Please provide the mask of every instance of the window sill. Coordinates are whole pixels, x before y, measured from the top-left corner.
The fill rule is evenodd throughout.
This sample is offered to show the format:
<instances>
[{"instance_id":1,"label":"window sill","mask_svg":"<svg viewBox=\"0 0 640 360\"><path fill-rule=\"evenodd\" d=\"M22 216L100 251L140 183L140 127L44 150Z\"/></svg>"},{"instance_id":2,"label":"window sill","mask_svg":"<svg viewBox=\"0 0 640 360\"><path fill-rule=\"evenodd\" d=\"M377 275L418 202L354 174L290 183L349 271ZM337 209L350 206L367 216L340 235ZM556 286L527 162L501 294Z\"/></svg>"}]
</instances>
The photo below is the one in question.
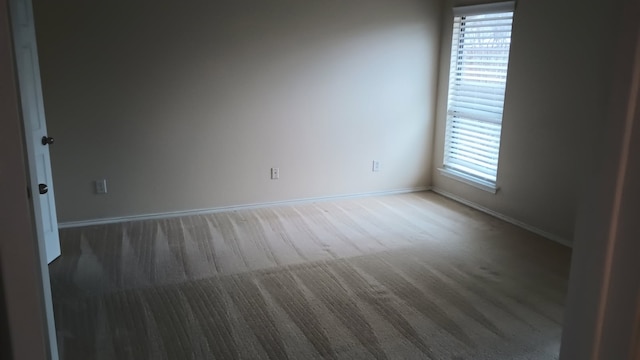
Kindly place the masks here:
<instances>
[{"instance_id":1,"label":"window sill","mask_svg":"<svg viewBox=\"0 0 640 360\"><path fill-rule=\"evenodd\" d=\"M457 171L443 168L438 168L438 170L442 175L453 179L474 187L479 189L485 191L496 194L499 189L496 185L490 182L479 179L465 174Z\"/></svg>"}]
</instances>

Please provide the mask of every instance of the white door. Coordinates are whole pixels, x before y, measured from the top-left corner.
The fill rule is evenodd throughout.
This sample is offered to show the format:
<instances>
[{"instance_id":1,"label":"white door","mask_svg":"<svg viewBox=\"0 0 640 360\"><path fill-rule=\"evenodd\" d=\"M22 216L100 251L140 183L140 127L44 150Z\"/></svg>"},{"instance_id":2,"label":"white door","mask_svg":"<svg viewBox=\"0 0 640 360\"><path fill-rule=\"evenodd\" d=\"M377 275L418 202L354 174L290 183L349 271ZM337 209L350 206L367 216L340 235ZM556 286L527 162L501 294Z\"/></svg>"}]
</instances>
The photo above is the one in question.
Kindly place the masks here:
<instances>
[{"instance_id":1,"label":"white door","mask_svg":"<svg viewBox=\"0 0 640 360\"><path fill-rule=\"evenodd\" d=\"M52 140L47 132L42 96L36 40L31 0L11 0L10 4L14 38L15 55L18 72L19 82L30 176L30 189L39 241L44 241L47 264L61 255L50 159L48 146L52 146Z\"/></svg>"}]
</instances>

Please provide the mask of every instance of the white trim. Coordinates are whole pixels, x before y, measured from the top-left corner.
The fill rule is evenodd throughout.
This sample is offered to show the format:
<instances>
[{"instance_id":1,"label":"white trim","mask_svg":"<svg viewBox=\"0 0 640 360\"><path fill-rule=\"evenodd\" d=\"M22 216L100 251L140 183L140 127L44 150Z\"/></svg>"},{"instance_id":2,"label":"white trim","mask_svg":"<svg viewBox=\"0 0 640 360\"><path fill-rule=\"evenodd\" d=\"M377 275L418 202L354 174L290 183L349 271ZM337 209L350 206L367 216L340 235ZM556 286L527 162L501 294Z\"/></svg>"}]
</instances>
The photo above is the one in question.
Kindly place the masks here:
<instances>
[{"instance_id":1,"label":"white trim","mask_svg":"<svg viewBox=\"0 0 640 360\"><path fill-rule=\"evenodd\" d=\"M481 14L492 13L509 12L515 10L515 1L506 1L502 2L483 4L455 7L453 8L453 12L454 16L469 16Z\"/></svg>"},{"instance_id":2,"label":"white trim","mask_svg":"<svg viewBox=\"0 0 640 360\"><path fill-rule=\"evenodd\" d=\"M447 177L464 183L490 193L496 194L499 189L496 185L490 182L479 179L465 174L454 170L443 168L438 168L438 170L442 175Z\"/></svg>"},{"instance_id":3,"label":"white trim","mask_svg":"<svg viewBox=\"0 0 640 360\"><path fill-rule=\"evenodd\" d=\"M572 242L560 236L548 232L531 225L525 223L521 221L500 213L468 200L462 198L456 195L436 187L432 187L431 191L480 211L497 218L522 228L548 239L565 246L572 248Z\"/></svg>"},{"instance_id":4,"label":"white trim","mask_svg":"<svg viewBox=\"0 0 640 360\"><path fill-rule=\"evenodd\" d=\"M259 203L218 207L201 209L176 211L138 215L135 215L78 221L62 222L58 224L59 229L117 223L135 221L170 218L184 216L208 214L227 211L244 210L273 206L302 204L320 201L338 200L371 196L379 196L427 191L431 190L431 186L418 187L385 191L358 193L342 195L317 197Z\"/></svg>"}]
</instances>

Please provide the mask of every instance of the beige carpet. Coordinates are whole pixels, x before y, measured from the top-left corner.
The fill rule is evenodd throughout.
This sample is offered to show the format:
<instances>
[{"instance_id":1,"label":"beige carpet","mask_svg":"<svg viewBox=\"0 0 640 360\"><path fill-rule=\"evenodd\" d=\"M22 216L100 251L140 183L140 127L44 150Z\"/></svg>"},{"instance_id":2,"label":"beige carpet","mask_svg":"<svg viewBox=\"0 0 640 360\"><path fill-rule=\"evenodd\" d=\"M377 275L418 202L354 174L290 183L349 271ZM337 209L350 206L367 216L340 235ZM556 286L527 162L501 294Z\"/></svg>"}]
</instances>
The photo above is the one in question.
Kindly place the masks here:
<instances>
[{"instance_id":1,"label":"beige carpet","mask_svg":"<svg viewBox=\"0 0 640 360\"><path fill-rule=\"evenodd\" d=\"M569 249L429 192L419 193L289 205L178 218L69 229L61 231L62 254L50 267L59 345L64 359L456 359L557 359L570 254Z\"/></svg>"}]
</instances>

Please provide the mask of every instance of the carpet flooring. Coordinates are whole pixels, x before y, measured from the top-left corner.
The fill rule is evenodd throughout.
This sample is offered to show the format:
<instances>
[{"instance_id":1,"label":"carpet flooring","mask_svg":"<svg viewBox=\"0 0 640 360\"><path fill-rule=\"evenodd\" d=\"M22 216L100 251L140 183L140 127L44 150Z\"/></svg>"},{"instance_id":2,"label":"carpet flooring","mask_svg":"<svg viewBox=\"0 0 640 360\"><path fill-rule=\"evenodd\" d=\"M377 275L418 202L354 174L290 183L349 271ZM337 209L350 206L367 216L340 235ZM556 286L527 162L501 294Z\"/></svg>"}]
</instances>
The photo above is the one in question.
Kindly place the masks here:
<instances>
[{"instance_id":1,"label":"carpet flooring","mask_svg":"<svg viewBox=\"0 0 640 360\"><path fill-rule=\"evenodd\" d=\"M570 249L429 192L328 201L223 212L213 214L65 229L61 231L62 256L49 265L60 351L63 360L90 359L496 359L557 359L570 258Z\"/></svg>"}]
</instances>

